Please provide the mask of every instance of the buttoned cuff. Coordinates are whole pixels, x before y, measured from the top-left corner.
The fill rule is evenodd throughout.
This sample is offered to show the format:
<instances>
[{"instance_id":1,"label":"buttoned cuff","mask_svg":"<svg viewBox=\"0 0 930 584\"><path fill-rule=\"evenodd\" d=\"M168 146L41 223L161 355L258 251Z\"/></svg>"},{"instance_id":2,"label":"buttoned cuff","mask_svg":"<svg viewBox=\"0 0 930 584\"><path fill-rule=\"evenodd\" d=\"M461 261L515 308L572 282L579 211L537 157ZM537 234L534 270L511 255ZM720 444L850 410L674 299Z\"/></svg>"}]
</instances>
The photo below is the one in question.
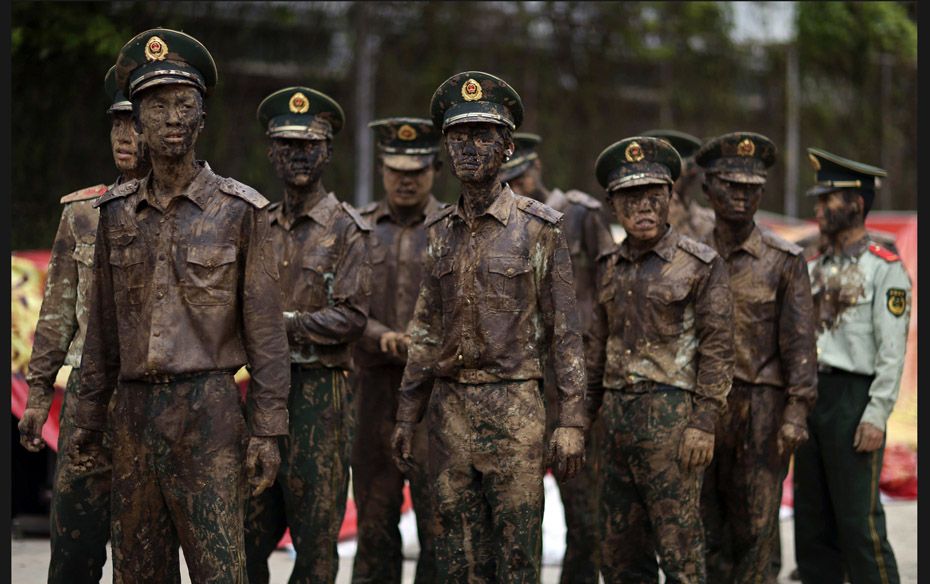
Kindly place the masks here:
<instances>
[{"instance_id":1,"label":"buttoned cuff","mask_svg":"<svg viewBox=\"0 0 930 584\"><path fill-rule=\"evenodd\" d=\"M700 406L696 404L689 421L688 427L698 429L711 434L715 433L716 424L719 417L718 412L711 408L706 406Z\"/></svg>"},{"instance_id":2,"label":"buttoned cuff","mask_svg":"<svg viewBox=\"0 0 930 584\"><path fill-rule=\"evenodd\" d=\"M783 415L783 423L789 423L799 427L807 428L807 423L808 409L804 404L790 400L785 407Z\"/></svg>"},{"instance_id":3,"label":"buttoned cuff","mask_svg":"<svg viewBox=\"0 0 930 584\"><path fill-rule=\"evenodd\" d=\"M252 435L265 437L272 436L279 436L288 435L288 413L286 409L265 411L253 410L250 417L250 427Z\"/></svg>"},{"instance_id":4,"label":"buttoned cuff","mask_svg":"<svg viewBox=\"0 0 930 584\"><path fill-rule=\"evenodd\" d=\"M101 404L83 399L77 398L74 405L73 418L73 423L78 427L91 430L104 431L107 425L107 408L106 404Z\"/></svg>"},{"instance_id":5,"label":"buttoned cuff","mask_svg":"<svg viewBox=\"0 0 930 584\"><path fill-rule=\"evenodd\" d=\"M575 427L583 429L587 427L588 417L585 410L583 399L577 399L567 403L560 403L558 427Z\"/></svg>"}]
</instances>

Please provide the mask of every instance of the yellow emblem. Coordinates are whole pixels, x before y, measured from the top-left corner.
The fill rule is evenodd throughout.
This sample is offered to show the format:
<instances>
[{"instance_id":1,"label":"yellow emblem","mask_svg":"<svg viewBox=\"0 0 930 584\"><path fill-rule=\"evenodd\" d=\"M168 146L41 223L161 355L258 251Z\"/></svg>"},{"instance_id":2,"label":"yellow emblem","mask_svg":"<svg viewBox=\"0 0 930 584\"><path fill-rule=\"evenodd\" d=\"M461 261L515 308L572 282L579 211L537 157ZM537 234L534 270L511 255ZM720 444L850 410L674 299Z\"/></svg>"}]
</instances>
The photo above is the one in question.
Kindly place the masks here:
<instances>
[{"instance_id":1,"label":"yellow emblem","mask_svg":"<svg viewBox=\"0 0 930 584\"><path fill-rule=\"evenodd\" d=\"M644 159L645 157L641 147L638 143L634 141L627 146L625 150L625 157L628 162L638 162Z\"/></svg>"},{"instance_id":2,"label":"yellow emblem","mask_svg":"<svg viewBox=\"0 0 930 584\"><path fill-rule=\"evenodd\" d=\"M146 42L145 51L145 55L148 61L159 61L165 59L169 50L165 42L157 36L153 36Z\"/></svg>"},{"instance_id":3,"label":"yellow emblem","mask_svg":"<svg viewBox=\"0 0 930 584\"><path fill-rule=\"evenodd\" d=\"M816 157L809 153L808 155L810 163L815 171L816 172L820 170L821 166L818 159Z\"/></svg>"},{"instance_id":4,"label":"yellow emblem","mask_svg":"<svg viewBox=\"0 0 930 584\"><path fill-rule=\"evenodd\" d=\"M755 145L753 141L749 138L745 138L737 145L737 155L745 157L750 157L754 155L755 151Z\"/></svg>"},{"instance_id":5,"label":"yellow emblem","mask_svg":"<svg viewBox=\"0 0 930 584\"><path fill-rule=\"evenodd\" d=\"M890 313L896 317L903 315L906 309L906 291L898 288L890 288L887 293L887 307Z\"/></svg>"},{"instance_id":6,"label":"yellow emblem","mask_svg":"<svg viewBox=\"0 0 930 584\"><path fill-rule=\"evenodd\" d=\"M470 78L462 85L461 94L465 101L473 101L480 100L483 95L480 83Z\"/></svg>"},{"instance_id":7,"label":"yellow emblem","mask_svg":"<svg viewBox=\"0 0 930 584\"><path fill-rule=\"evenodd\" d=\"M400 140L409 141L416 139L417 133L415 129L411 125L405 124L399 128L397 132L397 136Z\"/></svg>"},{"instance_id":8,"label":"yellow emblem","mask_svg":"<svg viewBox=\"0 0 930 584\"><path fill-rule=\"evenodd\" d=\"M308 98L301 92L296 92L291 97L289 101L289 109L292 113L299 114L305 113L309 110L310 104Z\"/></svg>"}]
</instances>

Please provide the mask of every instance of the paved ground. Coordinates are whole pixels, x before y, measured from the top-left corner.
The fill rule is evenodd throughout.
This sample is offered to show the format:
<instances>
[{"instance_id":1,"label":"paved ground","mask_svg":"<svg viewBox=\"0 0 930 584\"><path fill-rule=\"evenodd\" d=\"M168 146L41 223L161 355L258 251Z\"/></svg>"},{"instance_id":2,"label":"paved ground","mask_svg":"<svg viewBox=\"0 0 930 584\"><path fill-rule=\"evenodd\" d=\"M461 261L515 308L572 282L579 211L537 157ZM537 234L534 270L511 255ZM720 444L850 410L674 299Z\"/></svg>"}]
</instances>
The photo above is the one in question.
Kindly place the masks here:
<instances>
[{"instance_id":1,"label":"paved ground","mask_svg":"<svg viewBox=\"0 0 930 584\"><path fill-rule=\"evenodd\" d=\"M889 502L885 504L891 543L898 561L902 584L917 584L917 502ZM11 571L13 584L35 584L45 581L49 556L48 539L21 539L12 541ZM790 518L781 522L783 542L783 568L780 583L788 584L787 575L794 567L793 523ZM286 551L273 552L270 562L272 584L285 584L294 562ZM336 584L349 584L351 571L351 556L354 552L354 542L346 542L340 545L342 560ZM543 584L558 583L559 566L545 566L542 575ZM408 560L404 567L404 583L413 582L414 562ZM107 563L102 584L112 584L111 566ZM182 563L183 583L189 584L190 580Z\"/></svg>"}]
</instances>

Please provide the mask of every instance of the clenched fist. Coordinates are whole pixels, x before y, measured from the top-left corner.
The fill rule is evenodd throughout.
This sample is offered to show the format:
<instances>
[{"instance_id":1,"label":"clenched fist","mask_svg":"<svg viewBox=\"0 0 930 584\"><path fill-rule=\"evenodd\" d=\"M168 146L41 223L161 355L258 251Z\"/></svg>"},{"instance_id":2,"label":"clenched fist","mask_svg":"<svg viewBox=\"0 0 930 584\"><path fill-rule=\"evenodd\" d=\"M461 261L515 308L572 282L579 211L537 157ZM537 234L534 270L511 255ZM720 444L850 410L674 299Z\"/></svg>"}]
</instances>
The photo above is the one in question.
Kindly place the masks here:
<instances>
[{"instance_id":1,"label":"clenched fist","mask_svg":"<svg viewBox=\"0 0 930 584\"><path fill-rule=\"evenodd\" d=\"M394 462L398 469L405 473L410 471L412 459L412 449L415 424L411 422L397 421L391 439L391 444Z\"/></svg>"},{"instance_id":2,"label":"clenched fist","mask_svg":"<svg viewBox=\"0 0 930 584\"><path fill-rule=\"evenodd\" d=\"M696 471L701 470L709 464L713 458L714 442L715 438L713 433L706 432L696 428L689 427L685 429L680 443L679 454L679 460L684 469L688 471Z\"/></svg>"},{"instance_id":3,"label":"clenched fist","mask_svg":"<svg viewBox=\"0 0 930 584\"><path fill-rule=\"evenodd\" d=\"M549 465L555 470L559 479L564 480L571 479L579 473L585 462L584 435L584 429L575 427L559 427L554 431L549 443L548 454Z\"/></svg>"},{"instance_id":4,"label":"clenched fist","mask_svg":"<svg viewBox=\"0 0 930 584\"><path fill-rule=\"evenodd\" d=\"M253 490L251 494L254 498L274 483L281 460L278 445L277 437L271 436L251 436L248 443L246 458L246 467L249 483Z\"/></svg>"}]
</instances>

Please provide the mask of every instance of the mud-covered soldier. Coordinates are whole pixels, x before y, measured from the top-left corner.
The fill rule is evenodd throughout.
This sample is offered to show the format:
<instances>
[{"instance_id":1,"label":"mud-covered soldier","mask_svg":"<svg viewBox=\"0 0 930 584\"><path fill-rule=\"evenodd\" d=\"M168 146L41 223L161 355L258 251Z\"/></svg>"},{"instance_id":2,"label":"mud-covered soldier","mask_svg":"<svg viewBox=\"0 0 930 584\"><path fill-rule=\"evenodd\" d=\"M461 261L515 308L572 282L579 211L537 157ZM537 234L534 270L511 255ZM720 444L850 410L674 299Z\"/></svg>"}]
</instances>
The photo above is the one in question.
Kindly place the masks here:
<instances>
[{"instance_id":1,"label":"mud-covered soldier","mask_svg":"<svg viewBox=\"0 0 930 584\"><path fill-rule=\"evenodd\" d=\"M548 189L543 180L543 168L537 149L541 139L538 135L527 133L515 133L513 137L515 145L514 155L501 166L500 180L507 183L515 194L532 198L563 213L562 227L571 255L579 320L584 342L589 342L589 330L595 302L596 277L596 260L601 251L612 246L613 242L600 202L590 195L577 190L562 191L556 188ZM599 526L596 481L599 474L598 452L602 425L598 422L587 435L585 463L578 476L568 481L558 481L566 522L566 546L561 572L561 583L597 583L600 563L600 549L597 531ZM547 438L558 425L558 394L552 367L546 367L544 386L547 420Z\"/></svg>"},{"instance_id":2,"label":"mud-covered soldier","mask_svg":"<svg viewBox=\"0 0 930 584\"><path fill-rule=\"evenodd\" d=\"M459 201L427 218L428 248L424 277L409 330L411 336L392 442L399 467L411 464L415 426L426 414L429 439L429 473L439 524L435 539L436 582L537 582L540 576L543 495L542 480L546 465L545 410L540 385L550 344L558 361L553 365L560 398L559 425L549 442L548 457L556 473L571 478L583 463L583 396L585 379L582 341L577 319L571 261L561 226L561 214L532 199L517 196L499 181L500 166L513 151L512 131L523 121L522 101L505 81L484 72L468 71L451 76L435 91L430 108L435 127L441 128L452 172L461 185Z\"/></svg>"},{"instance_id":3,"label":"mud-covered soldier","mask_svg":"<svg viewBox=\"0 0 930 584\"><path fill-rule=\"evenodd\" d=\"M111 104L107 111L111 121L110 142L113 159L119 173L115 182L108 186L101 184L76 191L62 198L61 203L65 205L52 249L43 301L37 326L27 376L29 391L26 408L19 425L21 445L34 453L45 447L40 433L48 417L54 391L54 382L59 369L64 365L72 366L59 415L58 455L54 476L51 507L51 553L48 583L99 583L106 560L106 546L110 531L110 487L111 465L108 436L93 460L76 452L72 439L74 430L73 413L74 388L80 380L81 357L87 325L87 301L93 278L94 242L97 230L98 212L92 204L103 193L128 180L140 178L148 172L149 164L140 136L135 132L132 121L132 105L116 86L115 69L111 67L105 77L105 88Z\"/></svg>"},{"instance_id":4,"label":"mud-covered soldier","mask_svg":"<svg viewBox=\"0 0 930 584\"><path fill-rule=\"evenodd\" d=\"M405 331L411 319L423 276L427 242L425 218L443 207L432 195L434 179L442 164L438 157L440 133L428 119L398 117L374 121L369 124L376 136L378 149L378 168L386 197L359 210L372 228L369 242L373 281L379 284L373 289L369 316L364 333L354 352L357 371L354 386L358 429L353 446L352 459L354 500L358 514L358 544L352 572L352 581L358 583L400 583L403 560L401 535L398 526L405 477L409 482L416 518L420 548L415 581L421 583L435 582L433 539L434 524L427 471L428 444L425 422L418 424L415 430L411 463L407 472L402 472L392 460L391 439L409 339Z\"/></svg>"},{"instance_id":5,"label":"mud-covered soldier","mask_svg":"<svg viewBox=\"0 0 930 584\"><path fill-rule=\"evenodd\" d=\"M605 441L602 451L601 508L602 573L606 582L657 581L659 565L669 583L705 583L704 548L699 503L703 473L713 454L715 425L726 403L733 372L732 311L726 264L712 248L682 235L667 223L671 186L680 173L680 157L668 141L647 137L631 137L605 148L596 162L596 178L607 191L609 203L627 235L623 242L602 254L598 263L598 291L588 361L588 396L586 403L590 418L603 417Z\"/></svg>"},{"instance_id":6,"label":"mud-covered soldier","mask_svg":"<svg viewBox=\"0 0 930 584\"><path fill-rule=\"evenodd\" d=\"M267 559L288 527L297 556L290 583L334 582L338 566L336 544L345 509L351 447L355 416L347 379L351 366L352 343L360 337L366 324L370 289L370 270L367 239L368 226L355 209L324 188L321 175L333 157L332 139L344 125L343 109L331 97L311 88L299 86L281 89L267 96L257 108L258 121L269 137L268 158L284 187L283 200L269 206L266 213L275 255L269 267L277 273L290 350L291 387L288 401L289 421L288 436L279 438L282 460L274 485L261 495L250 499L246 513L246 549L250 584L269 582Z\"/></svg>"},{"instance_id":7,"label":"mud-covered soldier","mask_svg":"<svg viewBox=\"0 0 930 584\"><path fill-rule=\"evenodd\" d=\"M899 393L910 315L911 281L898 256L872 241L863 225L886 171L813 148L807 149L817 183L807 193L817 197L815 215L826 245L809 263L817 331L818 400L808 420L810 439L794 455L795 546L800 578L804 583L843 583L844 566L852 583L897 583L899 578L896 561L888 539L884 512L879 496L879 478L882 466L886 425Z\"/></svg>"},{"instance_id":8,"label":"mud-covered soldier","mask_svg":"<svg viewBox=\"0 0 930 584\"><path fill-rule=\"evenodd\" d=\"M733 334L735 362L732 388L727 398L726 413L717 421L714 457L704 476L701 506L705 535L708 581L723 583L774 582L775 575L769 575L772 556L778 549L772 544L777 536L782 483L787 472L788 461L795 448L807 438L807 417L816 399L816 355L810 282L801 248L757 225L753 219L764 195L768 168L776 161L776 147L767 137L749 132L732 132L707 141L694 157L704 172L703 190L713 206L716 219L714 231L704 240L726 261L733 301Z\"/></svg>"},{"instance_id":9,"label":"mud-covered soldier","mask_svg":"<svg viewBox=\"0 0 930 584\"><path fill-rule=\"evenodd\" d=\"M666 140L676 149L682 160L682 171L672 188L672 196L669 208L669 224L681 234L696 240L700 241L711 233L714 227L714 214L713 210L698 203L691 195L692 189L697 189L701 181L701 167L694 162L694 156L703 143L700 139L684 132L668 129L655 129L643 132L642 135Z\"/></svg>"},{"instance_id":10,"label":"mud-covered soldier","mask_svg":"<svg viewBox=\"0 0 930 584\"><path fill-rule=\"evenodd\" d=\"M272 483L279 461L276 436L287 433L287 340L279 302L264 211L267 200L249 186L214 174L206 163L195 159L194 146L205 124L204 97L216 83L216 67L207 49L190 35L167 29L154 29L138 34L120 50L115 77L132 102L134 123L150 155L152 171L142 179L125 181L95 202L100 212L94 259L94 277L74 420L78 453L90 455L99 447L107 420L107 406L115 390L110 418L113 439L112 516L114 582L179 582L177 548L181 545L193 581L246 582L243 527L247 487L261 490ZM248 363L252 380L244 413L234 372Z\"/></svg>"}]
</instances>

